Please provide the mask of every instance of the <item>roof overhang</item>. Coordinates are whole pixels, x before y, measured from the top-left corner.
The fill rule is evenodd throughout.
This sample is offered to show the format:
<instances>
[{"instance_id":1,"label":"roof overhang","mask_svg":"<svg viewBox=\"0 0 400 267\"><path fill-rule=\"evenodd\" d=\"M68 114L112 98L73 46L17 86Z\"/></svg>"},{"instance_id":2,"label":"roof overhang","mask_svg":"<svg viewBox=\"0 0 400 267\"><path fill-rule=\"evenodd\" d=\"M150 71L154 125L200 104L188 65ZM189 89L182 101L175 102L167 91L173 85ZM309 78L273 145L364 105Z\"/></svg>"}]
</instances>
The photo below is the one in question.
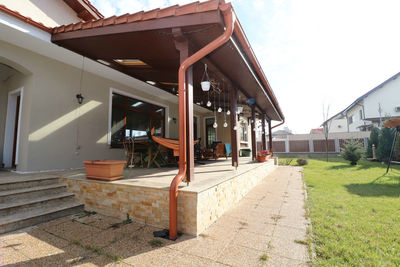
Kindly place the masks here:
<instances>
[{"instance_id":1,"label":"roof overhang","mask_svg":"<svg viewBox=\"0 0 400 267\"><path fill-rule=\"evenodd\" d=\"M175 6L164 9L158 9L146 12L142 12L88 22L79 23L58 27L53 30L52 42L82 55L106 64L110 67L143 81L154 81L158 87L175 95L178 81L178 69L180 65L180 55L176 48L173 31L178 29L189 42L191 52L195 52L214 40L224 32L224 24L222 15L219 9L220 0L213 0L208 2L194 3L184 6ZM197 63L193 66L194 95L194 102L201 102L206 103L207 95L200 89L200 84L204 71L204 63L214 65L210 75L221 83L221 77L225 77L248 98L254 98L258 112L266 114L268 119L280 121L284 119L278 103L259 65L238 21L233 35L227 43L211 53L204 60ZM121 59L127 59L132 60L131 64L121 64ZM132 62L140 62L136 65ZM225 99L229 99L227 94ZM221 100L225 98L221 95Z\"/></svg>"}]
</instances>

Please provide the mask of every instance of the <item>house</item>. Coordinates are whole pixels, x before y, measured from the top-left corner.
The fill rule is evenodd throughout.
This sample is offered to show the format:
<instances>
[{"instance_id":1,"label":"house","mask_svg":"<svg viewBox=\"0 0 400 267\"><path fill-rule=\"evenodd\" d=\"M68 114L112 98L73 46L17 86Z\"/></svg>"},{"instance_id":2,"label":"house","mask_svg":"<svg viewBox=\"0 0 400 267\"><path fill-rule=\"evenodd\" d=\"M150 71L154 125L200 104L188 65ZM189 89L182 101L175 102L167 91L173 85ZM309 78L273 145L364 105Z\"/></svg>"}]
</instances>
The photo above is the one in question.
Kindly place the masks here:
<instances>
[{"instance_id":1,"label":"house","mask_svg":"<svg viewBox=\"0 0 400 267\"><path fill-rule=\"evenodd\" d=\"M370 131L372 127L382 127L382 122L388 118L395 118L400 117L400 103L398 100L400 97L400 78L399 80L400 73L398 73L379 85L358 98L350 105L343 110L326 121L323 124L327 123L329 128L329 132L345 132Z\"/></svg>"},{"instance_id":2,"label":"house","mask_svg":"<svg viewBox=\"0 0 400 267\"><path fill-rule=\"evenodd\" d=\"M164 196L165 187L154 189L164 190L162 194L148 191L144 199L118 200L119 214L115 215L115 206L105 207L102 201L109 196L98 197L103 187L115 186L115 191L121 183L87 185L88 181L76 180L71 188L82 186L85 196L79 199L93 209L100 207L116 216L130 214L136 219L144 219L158 226L169 226L165 214L169 212L170 235L176 236L178 217L184 230L196 234L207 226L254 185L244 178L238 178L237 186L242 191L222 189L233 193L223 198L227 204L215 206L219 211L203 211L201 219L198 211L205 205L196 200L178 205L198 205L179 208L187 215L178 215L177 210L179 184L185 178L188 183L194 181L194 139L200 139L201 147L210 146L215 141L232 144L231 165L237 169L239 165L239 148L251 147L253 161L256 157L256 126L262 124L262 148L266 149L266 132L283 123L284 115L263 71L245 35L232 5L222 0L213 0L106 18L87 0L22 1L0 0L0 95L0 145L3 149L0 158L4 168L10 168L22 173L83 168L83 160L108 159L125 159L122 142L127 136L148 141L147 132L153 127L157 136L179 140L179 169L175 169L170 181L169 208L159 209L159 213L131 209L160 198L157 206L163 207L168 196ZM268 164L261 167L248 165L245 174L254 176L253 170L266 176L273 168ZM206 72L212 86L210 91L205 91L199 86ZM145 191L144 187L127 184L132 193ZM92 192L97 203L85 201ZM191 198L206 192L193 191ZM273 127L272 121L282 122ZM212 186L222 186L220 181ZM197 216L188 216L194 211Z\"/></svg>"}]
</instances>

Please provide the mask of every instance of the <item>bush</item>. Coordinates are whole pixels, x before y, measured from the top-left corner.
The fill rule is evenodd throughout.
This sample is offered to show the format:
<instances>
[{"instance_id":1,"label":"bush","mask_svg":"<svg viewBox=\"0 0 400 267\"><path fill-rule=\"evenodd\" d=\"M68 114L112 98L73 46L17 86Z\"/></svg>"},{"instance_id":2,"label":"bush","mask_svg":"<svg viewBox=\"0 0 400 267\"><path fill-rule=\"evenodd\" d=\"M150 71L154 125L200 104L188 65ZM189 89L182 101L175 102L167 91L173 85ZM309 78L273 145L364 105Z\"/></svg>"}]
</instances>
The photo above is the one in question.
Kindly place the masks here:
<instances>
[{"instance_id":1,"label":"bush","mask_svg":"<svg viewBox=\"0 0 400 267\"><path fill-rule=\"evenodd\" d=\"M377 127L373 127L371 131L370 136L368 143L367 152L367 158L372 158L373 156L372 150L372 146L374 143L376 150L378 147L379 141L379 137L380 131Z\"/></svg>"},{"instance_id":2,"label":"bush","mask_svg":"<svg viewBox=\"0 0 400 267\"><path fill-rule=\"evenodd\" d=\"M389 158L393 141L394 135L394 129L392 129L384 127L381 131L378 142L379 143L379 147L377 149L377 156L379 160L387 162Z\"/></svg>"},{"instance_id":3,"label":"bush","mask_svg":"<svg viewBox=\"0 0 400 267\"><path fill-rule=\"evenodd\" d=\"M340 154L345 160L350 161L351 166L352 165L356 165L363 155L364 150L361 144L358 142L354 140L350 140L346 142L343 149Z\"/></svg>"},{"instance_id":4,"label":"bush","mask_svg":"<svg viewBox=\"0 0 400 267\"><path fill-rule=\"evenodd\" d=\"M298 158L297 161L296 161L299 166L303 166L308 164L308 160L303 158Z\"/></svg>"}]
</instances>

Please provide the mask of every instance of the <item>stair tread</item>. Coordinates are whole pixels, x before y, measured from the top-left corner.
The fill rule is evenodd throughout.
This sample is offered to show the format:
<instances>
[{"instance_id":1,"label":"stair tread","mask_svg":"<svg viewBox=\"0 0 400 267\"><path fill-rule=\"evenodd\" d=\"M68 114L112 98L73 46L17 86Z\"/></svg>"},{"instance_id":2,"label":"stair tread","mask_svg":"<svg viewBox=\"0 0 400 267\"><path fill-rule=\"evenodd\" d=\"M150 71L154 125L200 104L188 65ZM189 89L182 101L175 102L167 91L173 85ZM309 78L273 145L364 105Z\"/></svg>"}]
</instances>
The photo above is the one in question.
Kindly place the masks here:
<instances>
[{"instance_id":1,"label":"stair tread","mask_svg":"<svg viewBox=\"0 0 400 267\"><path fill-rule=\"evenodd\" d=\"M12 190L0 191L0 197L23 193L31 192L49 189L53 189L58 188L65 187L65 185L56 183L58 184L53 184L47 185L30 187L26 188L16 189Z\"/></svg>"},{"instance_id":2,"label":"stair tread","mask_svg":"<svg viewBox=\"0 0 400 267\"><path fill-rule=\"evenodd\" d=\"M57 176L53 176L53 175L51 176L43 176L35 177L29 176L17 177L1 178L0 181L0 185L12 184L17 183L30 182L35 181L46 180L55 179L53 180L57 180L60 178Z\"/></svg>"},{"instance_id":3,"label":"stair tread","mask_svg":"<svg viewBox=\"0 0 400 267\"><path fill-rule=\"evenodd\" d=\"M48 196L40 197L36 197L32 199L29 199L21 201L10 203L0 204L0 210L3 209L11 208L20 206L25 205L32 204L44 201L61 198L67 197L74 196L74 194L69 192L62 192L64 193L60 193Z\"/></svg>"},{"instance_id":4,"label":"stair tread","mask_svg":"<svg viewBox=\"0 0 400 267\"><path fill-rule=\"evenodd\" d=\"M0 226L3 225L20 221L49 214L68 209L84 205L75 201L71 201L73 202L64 203L55 207L51 208L39 208L15 214L4 216L0 218Z\"/></svg>"}]
</instances>

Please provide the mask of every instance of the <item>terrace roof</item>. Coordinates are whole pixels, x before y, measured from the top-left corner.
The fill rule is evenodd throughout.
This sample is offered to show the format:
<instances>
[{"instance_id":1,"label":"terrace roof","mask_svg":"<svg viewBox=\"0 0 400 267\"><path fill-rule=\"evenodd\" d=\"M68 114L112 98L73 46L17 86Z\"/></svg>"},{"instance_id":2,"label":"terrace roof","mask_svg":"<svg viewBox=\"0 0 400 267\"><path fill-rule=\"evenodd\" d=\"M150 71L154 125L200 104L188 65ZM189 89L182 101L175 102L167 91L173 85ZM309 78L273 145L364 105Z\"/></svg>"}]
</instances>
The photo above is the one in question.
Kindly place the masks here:
<instances>
[{"instance_id":1,"label":"terrace roof","mask_svg":"<svg viewBox=\"0 0 400 267\"><path fill-rule=\"evenodd\" d=\"M176 94L178 79L178 69L180 65L180 56L175 45L177 29L188 40L191 52L195 52L214 40L224 32L224 22L220 9L223 0L212 0L205 2L196 2L182 6L177 5L165 8L135 13L61 26L53 29L52 42L82 55L98 61L126 74L144 81L154 81L156 86L171 93ZM211 71L210 76L219 82L229 81L248 98L254 98L256 107L260 113L265 113L269 119L281 121L284 117L277 100L255 56L238 20L236 20L234 33L229 41L193 66L194 96L194 103L205 103L207 98L200 88L200 84L204 71L204 63L208 64ZM229 99L227 95L224 99Z\"/></svg>"}]
</instances>

